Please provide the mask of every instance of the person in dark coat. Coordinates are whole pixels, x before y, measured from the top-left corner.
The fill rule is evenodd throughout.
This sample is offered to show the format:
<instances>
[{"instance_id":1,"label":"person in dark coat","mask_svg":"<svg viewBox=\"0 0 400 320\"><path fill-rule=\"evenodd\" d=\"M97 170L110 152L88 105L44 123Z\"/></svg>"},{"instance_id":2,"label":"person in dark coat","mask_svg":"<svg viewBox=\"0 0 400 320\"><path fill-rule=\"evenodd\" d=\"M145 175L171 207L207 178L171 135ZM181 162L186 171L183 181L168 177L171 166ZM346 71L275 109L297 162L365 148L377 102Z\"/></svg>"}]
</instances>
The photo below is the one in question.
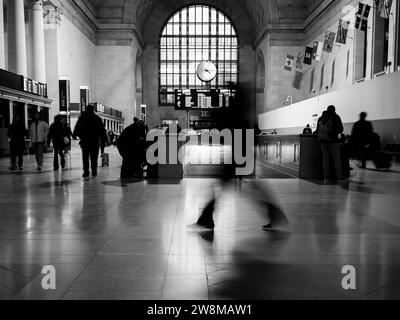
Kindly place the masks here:
<instances>
[{"instance_id":1,"label":"person in dark coat","mask_svg":"<svg viewBox=\"0 0 400 320\"><path fill-rule=\"evenodd\" d=\"M360 168L365 169L367 160L368 150L371 145L373 141L373 127L370 121L366 121L367 113L363 112L360 115L360 120L354 124L352 131L352 142L355 149L357 153L358 160L362 163Z\"/></svg>"},{"instance_id":2,"label":"person in dark coat","mask_svg":"<svg viewBox=\"0 0 400 320\"><path fill-rule=\"evenodd\" d=\"M339 139L339 135L343 133L344 129L341 119L337 114L335 108L332 104L327 110L323 112L322 116L318 119L317 133L319 141L321 145L323 156L323 164L324 184L329 184L331 176L330 172L331 164L331 160L333 161L333 165L335 169L336 180L337 179L339 183L345 182L343 178L340 151Z\"/></svg>"},{"instance_id":3,"label":"person in dark coat","mask_svg":"<svg viewBox=\"0 0 400 320\"><path fill-rule=\"evenodd\" d=\"M68 154L68 153L71 149L71 142L73 134L70 126L65 117L62 117L61 121L64 127L64 135L65 139L64 139L66 143L65 142L64 154ZM68 139L68 143L67 141L66 139Z\"/></svg>"},{"instance_id":4,"label":"person in dark coat","mask_svg":"<svg viewBox=\"0 0 400 320\"><path fill-rule=\"evenodd\" d=\"M25 138L28 133L24 123L23 122L21 116L17 115L14 118L13 122L9 127L7 135L9 139L10 150L11 158L11 163L10 170L14 171L17 167L17 157L18 159L18 168L23 171L23 157L25 146Z\"/></svg>"},{"instance_id":5,"label":"person in dark coat","mask_svg":"<svg viewBox=\"0 0 400 320\"><path fill-rule=\"evenodd\" d=\"M73 137L80 137L80 145L82 150L83 168L83 178L88 178L90 174L90 170L89 167L91 167L93 177L97 176L98 163L99 153L101 141L105 141L107 139L106 132L103 122L100 117L95 114L95 107L92 105L88 105L85 112L81 116L78 120L74 130Z\"/></svg>"},{"instance_id":6,"label":"person in dark coat","mask_svg":"<svg viewBox=\"0 0 400 320\"><path fill-rule=\"evenodd\" d=\"M306 124L308 125L304 128L303 133L303 135L311 135L312 133L312 129L311 129L309 124Z\"/></svg>"},{"instance_id":7,"label":"person in dark coat","mask_svg":"<svg viewBox=\"0 0 400 320\"><path fill-rule=\"evenodd\" d=\"M67 137L65 134L65 127L62 121L62 117L59 115L54 118L54 123L50 127L49 134L47 138L48 140L48 145L53 144L54 156L53 167L55 171L59 170L59 159L60 157L61 166L63 170L65 167L65 162L64 151L67 145L65 140Z\"/></svg>"},{"instance_id":8,"label":"person in dark coat","mask_svg":"<svg viewBox=\"0 0 400 320\"><path fill-rule=\"evenodd\" d=\"M134 119L134 123L126 128L121 134L117 141L117 145L119 152L123 159L121 170L121 178L126 178L137 177L141 175L142 165L145 160L145 154L146 132L145 125L142 121L135 117Z\"/></svg>"}]
</instances>

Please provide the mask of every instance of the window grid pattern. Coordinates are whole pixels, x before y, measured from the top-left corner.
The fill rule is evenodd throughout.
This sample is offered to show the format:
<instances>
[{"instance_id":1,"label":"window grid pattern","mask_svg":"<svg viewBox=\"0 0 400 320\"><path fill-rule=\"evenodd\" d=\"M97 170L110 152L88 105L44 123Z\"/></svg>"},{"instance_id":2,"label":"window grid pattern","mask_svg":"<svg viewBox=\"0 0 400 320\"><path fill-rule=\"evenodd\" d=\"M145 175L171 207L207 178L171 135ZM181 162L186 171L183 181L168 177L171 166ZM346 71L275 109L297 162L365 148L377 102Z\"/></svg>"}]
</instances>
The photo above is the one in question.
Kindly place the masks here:
<instances>
[{"instance_id":1,"label":"window grid pattern","mask_svg":"<svg viewBox=\"0 0 400 320\"><path fill-rule=\"evenodd\" d=\"M226 16L212 7L208 6L197 5L187 7L176 13L168 22L162 32L160 39L159 101L161 105L173 105L175 101L175 89L197 89L204 88L205 84L198 78L196 73L198 65L201 61L212 61L217 67L218 73L216 77L209 85L212 89L228 88L232 85L237 85L239 72L238 61L239 47L237 34L232 24Z\"/></svg>"}]
</instances>

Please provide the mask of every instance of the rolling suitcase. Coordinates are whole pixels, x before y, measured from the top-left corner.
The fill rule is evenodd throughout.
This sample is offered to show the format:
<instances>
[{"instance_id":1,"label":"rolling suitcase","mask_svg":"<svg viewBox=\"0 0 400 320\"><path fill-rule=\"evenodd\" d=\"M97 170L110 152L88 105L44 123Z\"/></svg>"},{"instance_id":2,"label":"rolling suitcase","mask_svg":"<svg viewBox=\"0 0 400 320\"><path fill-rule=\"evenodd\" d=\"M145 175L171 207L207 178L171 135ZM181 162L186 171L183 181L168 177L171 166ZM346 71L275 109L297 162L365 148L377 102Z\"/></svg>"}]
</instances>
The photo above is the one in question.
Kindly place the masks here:
<instances>
[{"instance_id":1,"label":"rolling suitcase","mask_svg":"<svg viewBox=\"0 0 400 320\"><path fill-rule=\"evenodd\" d=\"M387 153L383 152L377 152L375 153L374 162L376 169L381 170L383 169L384 170L390 169L392 165L392 162L391 155Z\"/></svg>"}]
</instances>

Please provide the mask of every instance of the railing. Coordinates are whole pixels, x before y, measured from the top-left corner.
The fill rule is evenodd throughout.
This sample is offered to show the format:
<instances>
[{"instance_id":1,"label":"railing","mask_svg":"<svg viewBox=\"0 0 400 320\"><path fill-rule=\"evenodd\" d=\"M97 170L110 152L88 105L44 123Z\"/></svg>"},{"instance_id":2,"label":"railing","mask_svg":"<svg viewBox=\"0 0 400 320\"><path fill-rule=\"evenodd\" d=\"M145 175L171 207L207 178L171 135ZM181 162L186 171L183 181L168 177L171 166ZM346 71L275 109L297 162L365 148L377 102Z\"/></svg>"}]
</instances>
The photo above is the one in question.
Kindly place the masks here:
<instances>
[{"instance_id":1,"label":"railing","mask_svg":"<svg viewBox=\"0 0 400 320\"><path fill-rule=\"evenodd\" d=\"M377 73L374 75L374 78L379 78L387 75L387 72L385 71Z\"/></svg>"}]
</instances>

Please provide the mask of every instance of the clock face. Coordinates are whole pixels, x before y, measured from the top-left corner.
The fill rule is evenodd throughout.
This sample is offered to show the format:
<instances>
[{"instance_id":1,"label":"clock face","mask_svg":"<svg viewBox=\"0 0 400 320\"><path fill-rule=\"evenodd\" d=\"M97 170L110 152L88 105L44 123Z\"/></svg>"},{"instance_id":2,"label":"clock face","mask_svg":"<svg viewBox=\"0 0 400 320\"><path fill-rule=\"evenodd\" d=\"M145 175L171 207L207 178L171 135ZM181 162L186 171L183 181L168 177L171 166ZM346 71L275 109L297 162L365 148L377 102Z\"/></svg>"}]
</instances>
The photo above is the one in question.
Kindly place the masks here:
<instances>
[{"instance_id":1,"label":"clock face","mask_svg":"<svg viewBox=\"0 0 400 320\"><path fill-rule=\"evenodd\" d=\"M214 63L210 61L202 61L198 66L197 71L197 75L200 80L204 82L209 82L213 80L216 77L217 73L217 69Z\"/></svg>"}]
</instances>

